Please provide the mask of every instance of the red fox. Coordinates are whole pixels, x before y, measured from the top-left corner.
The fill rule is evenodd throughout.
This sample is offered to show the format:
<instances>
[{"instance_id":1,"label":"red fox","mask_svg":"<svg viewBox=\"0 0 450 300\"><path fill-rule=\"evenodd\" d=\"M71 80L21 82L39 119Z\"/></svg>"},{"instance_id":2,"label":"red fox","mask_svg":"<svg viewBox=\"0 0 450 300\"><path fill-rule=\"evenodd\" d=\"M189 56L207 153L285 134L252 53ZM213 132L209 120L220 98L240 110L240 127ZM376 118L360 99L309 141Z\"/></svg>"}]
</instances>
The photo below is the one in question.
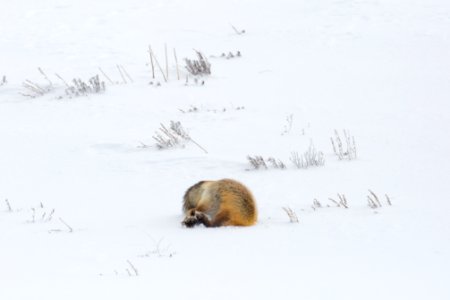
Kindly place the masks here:
<instances>
[{"instance_id":1,"label":"red fox","mask_svg":"<svg viewBox=\"0 0 450 300\"><path fill-rule=\"evenodd\" d=\"M257 213L255 201L250 191L242 184L234 180L228 179L224 179L216 181L201 181L189 188L184 195L183 206L183 211L185 214L185 218L182 223L187 227L192 227L199 224L203 224L207 227L213 227L233 225L236 226L246 226L255 225L257 218Z\"/></svg>"}]
</instances>

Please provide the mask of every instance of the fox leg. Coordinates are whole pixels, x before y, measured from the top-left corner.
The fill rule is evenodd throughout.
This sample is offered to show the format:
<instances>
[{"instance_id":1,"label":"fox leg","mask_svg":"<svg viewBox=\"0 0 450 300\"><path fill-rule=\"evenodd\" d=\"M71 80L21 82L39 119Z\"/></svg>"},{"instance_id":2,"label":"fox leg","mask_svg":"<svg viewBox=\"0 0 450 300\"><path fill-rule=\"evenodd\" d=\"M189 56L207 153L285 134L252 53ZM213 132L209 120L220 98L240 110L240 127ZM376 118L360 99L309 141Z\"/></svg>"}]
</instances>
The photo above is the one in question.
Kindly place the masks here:
<instances>
[{"instance_id":1,"label":"fox leg","mask_svg":"<svg viewBox=\"0 0 450 300\"><path fill-rule=\"evenodd\" d=\"M208 216L202 212L198 212L196 213L198 221L204 225L206 227L218 227L226 224L229 220L229 213L227 212L222 212L218 213L214 219L210 220Z\"/></svg>"},{"instance_id":2,"label":"fox leg","mask_svg":"<svg viewBox=\"0 0 450 300\"><path fill-rule=\"evenodd\" d=\"M206 227L212 227L212 224L209 218L205 213L201 212L196 212L196 217L199 223L203 224Z\"/></svg>"}]
</instances>

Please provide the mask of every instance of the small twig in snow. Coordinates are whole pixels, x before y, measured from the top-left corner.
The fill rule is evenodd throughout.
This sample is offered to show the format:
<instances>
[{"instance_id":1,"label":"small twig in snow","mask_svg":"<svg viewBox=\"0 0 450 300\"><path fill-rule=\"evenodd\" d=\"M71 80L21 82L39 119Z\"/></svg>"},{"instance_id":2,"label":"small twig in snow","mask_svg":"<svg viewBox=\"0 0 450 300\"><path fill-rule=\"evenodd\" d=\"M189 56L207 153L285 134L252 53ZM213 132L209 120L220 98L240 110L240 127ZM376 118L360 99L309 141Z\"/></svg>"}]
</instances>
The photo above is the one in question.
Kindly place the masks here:
<instances>
[{"instance_id":1,"label":"small twig in snow","mask_svg":"<svg viewBox=\"0 0 450 300\"><path fill-rule=\"evenodd\" d=\"M73 232L73 228L66 223L62 218L59 218L59 219L68 229L71 234Z\"/></svg>"},{"instance_id":2,"label":"small twig in snow","mask_svg":"<svg viewBox=\"0 0 450 300\"><path fill-rule=\"evenodd\" d=\"M235 29L237 28L230 23L230 25L233 29L237 35L240 35L245 33L245 30L241 30Z\"/></svg>"}]
</instances>

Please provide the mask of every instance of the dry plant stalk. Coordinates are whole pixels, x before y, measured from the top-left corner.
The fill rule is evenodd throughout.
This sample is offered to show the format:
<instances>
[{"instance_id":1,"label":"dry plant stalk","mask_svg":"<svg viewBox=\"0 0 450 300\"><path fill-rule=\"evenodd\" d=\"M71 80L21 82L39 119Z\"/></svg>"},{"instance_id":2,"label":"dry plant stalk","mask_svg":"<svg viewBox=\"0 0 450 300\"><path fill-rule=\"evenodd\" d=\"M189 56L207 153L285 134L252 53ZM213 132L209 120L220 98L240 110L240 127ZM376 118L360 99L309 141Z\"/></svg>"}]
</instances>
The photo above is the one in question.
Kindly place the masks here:
<instances>
[{"instance_id":1,"label":"dry plant stalk","mask_svg":"<svg viewBox=\"0 0 450 300\"><path fill-rule=\"evenodd\" d=\"M307 168L313 166L320 166L324 165L325 161L323 152L319 151L316 150L313 144L314 143L311 143L307 151L305 152L301 155L300 156L298 152L292 152L291 155L290 159L293 164L298 168L306 169Z\"/></svg>"},{"instance_id":2,"label":"dry plant stalk","mask_svg":"<svg viewBox=\"0 0 450 300\"><path fill-rule=\"evenodd\" d=\"M281 135L284 135L290 132L292 128L293 122L293 114L291 114L287 116L286 119L287 124L284 127L284 129Z\"/></svg>"},{"instance_id":3,"label":"dry plant stalk","mask_svg":"<svg viewBox=\"0 0 450 300\"><path fill-rule=\"evenodd\" d=\"M382 207L382 204L380 200L376 194L373 191L369 190L369 194L367 197L368 206L373 209L379 208ZM390 197L386 194L385 193L386 203L390 206L392 206L392 203Z\"/></svg>"},{"instance_id":4,"label":"dry plant stalk","mask_svg":"<svg viewBox=\"0 0 450 300\"><path fill-rule=\"evenodd\" d=\"M116 65L117 68L122 79L123 83L123 84L127 84L127 82L123 73L119 65Z\"/></svg>"},{"instance_id":5,"label":"dry plant stalk","mask_svg":"<svg viewBox=\"0 0 450 300\"><path fill-rule=\"evenodd\" d=\"M36 217L36 209L35 208L31 208L32 212L32 218L31 222L34 223L35 223Z\"/></svg>"},{"instance_id":6,"label":"dry plant stalk","mask_svg":"<svg viewBox=\"0 0 450 300\"><path fill-rule=\"evenodd\" d=\"M234 31L237 35L241 35L245 33L245 30L239 30L234 26L230 23L230 25Z\"/></svg>"},{"instance_id":7,"label":"dry plant stalk","mask_svg":"<svg viewBox=\"0 0 450 300\"><path fill-rule=\"evenodd\" d=\"M392 206L392 203L389 196L386 194L385 193L386 200L388 205L391 206Z\"/></svg>"},{"instance_id":8,"label":"dry plant stalk","mask_svg":"<svg viewBox=\"0 0 450 300\"><path fill-rule=\"evenodd\" d=\"M186 64L186 68L188 72L195 76L200 75L210 75L211 73L211 65L207 59L200 51L194 50L196 52L197 56L198 59L196 60L185 59Z\"/></svg>"},{"instance_id":9,"label":"dry plant stalk","mask_svg":"<svg viewBox=\"0 0 450 300\"><path fill-rule=\"evenodd\" d=\"M39 67L38 66L38 71L42 74L49 84L50 87L53 87L53 83L52 82L48 77L44 71Z\"/></svg>"},{"instance_id":10,"label":"dry plant stalk","mask_svg":"<svg viewBox=\"0 0 450 300\"><path fill-rule=\"evenodd\" d=\"M374 192L369 189L369 193L371 194L372 198L377 205L378 207L382 207L382 205L378 197Z\"/></svg>"},{"instance_id":11,"label":"dry plant stalk","mask_svg":"<svg viewBox=\"0 0 450 300\"><path fill-rule=\"evenodd\" d=\"M105 91L106 87L105 83L102 81L100 81L99 75L95 75L89 79L87 83L82 80L78 78L74 78L72 81L73 85L68 87L65 91L67 96L72 97L85 96L89 94L92 94L101 93Z\"/></svg>"},{"instance_id":12,"label":"dry plant stalk","mask_svg":"<svg viewBox=\"0 0 450 300\"><path fill-rule=\"evenodd\" d=\"M149 51L151 52L151 56L154 60L163 77L165 82L167 82L167 78L164 71L163 70L156 56L151 48L149 46Z\"/></svg>"},{"instance_id":13,"label":"dry plant stalk","mask_svg":"<svg viewBox=\"0 0 450 300\"><path fill-rule=\"evenodd\" d=\"M165 149L173 147L178 145L182 145L182 141L189 141L193 143L202 150L206 153L208 153L206 149L205 149L195 141L189 135L182 126L180 122L171 121L168 129L164 124L160 124L160 128L153 137L157 142L156 146L160 149Z\"/></svg>"},{"instance_id":14,"label":"dry plant stalk","mask_svg":"<svg viewBox=\"0 0 450 300\"><path fill-rule=\"evenodd\" d=\"M268 161L272 166L273 168L280 169L285 169L286 167L286 166L281 160L273 158L274 157L270 157L269 156Z\"/></svg>"},{"instance_id":15,"label":"dry plant stalk","mask_svg":"<svg viewBox=\"0 0 450 300\"><path fill-rule=\"evenodd\" d=\"M253 156L248 155L247 158L254 169L259 169L261 168L268 169L267 165L263 157L258 155L251 157Z\"/></svg>"},{"instance_id":16,"label":"dry plant stalk","mask_svg":"<svg viewBox=\"0 0 450 300\"><path fill-rule=\"evenodd\" d=\"M73 232L73 228L66 223L62 218L59 218L59 219L68 229L69 233L72 233Z\"/></svg>"},{"instance_id":17,"label":"dry plant stalk","mask_svg":"<svg viewBox=\"0 0 450 300\"><path fill-rule=\"evenodd\" d=\"M180 80L179 68L177 56L175 48L173 50L175 63L176 63L177 79L178 80Z\"/></svg>"},{"instance_id":18,"label":"dry plant stalk","mask_svg":"<svg viewBox=\"0 0 450 300\"><path fill-rule=\"evenodd\" d=\"M295 212L289 207L282 207L282 208L286 213L288 216L291 223L299 223L299 220Z\"/></svg>"},{"instance_id":19,"label":"dry plant stalk","mask_svg":"<svg viewBox=\"0 0 450 300\"><path fill-rule=\"evenodd\" d=\"M316 199L314 199L313 202L313 207L316 208L322 208L322 204Z\"/></svg>"},{"instance_id":20,"label":"dry plant stalk","mask_svg":"<svg viewBox=\"0 0 450 300\"><path fill-rule=\"evenodd\" d=\"M53 215L55 211L55 209L52 209L52 210L45 221L48 222L50 222L52 219Z\"/></svg>"},{"instance_id":21,"label":"dry plant stalk","mask_svg":"<svg viewBox=\"0 0 450 300\"><path fill-rule=\"evenodd\" d=\"M349 208L347 200L344 194L340 194L338 193L337 195L339 199L339 201L337 201L332 198L329 198L327 199L334 203L337 207L342 207L347 209Z\"/></svg>"},{"instance_id":22,"label":"dry plant stalk","mask_svg":"<svg viewBox=\"0 0 450 300\"><path fill-rule=\"evenodd\" d=\"M109 81L111 85L114 85L114 83L106 73L99 67L98 70L99 68L99 70L105 78Z\"/></svg>"},{"instance_id":23,"label":"dry plant stalk","mask_svg":"<svg viewBox=\"0 0 450 300\"><path fill-rule=\"evenodd\" d=\"M44 78L48 83L49 84L45 86L41 86L36 83L31 81L27 79L22 83L22 86L30 93L20 93L24 96L32 98L35 98L39 96L42 96L52 91L54 88L53 84L44 71L39 67L38 68L39 73L40 73ZM4 78L4 79L6 83L6 78Z\"/></svg>"},{"instance_id":24,"label":"dry plant stalk","mask_svg":"<svg viewBox=\"0 0 450 300\"><path fill-rule=\"evenodd\" d=\"M22 94L23 96L27 96L33 98L40 96L42 96L51 91L50 90L50 89L39 86L38 84L26 79L25 82L22 83L23 87L32 93L27 94L23 93Z\"/></svg>"},{"instance_id":25,"label":"dry plant stalk","mask_svg":"<svg viewBox=\"0 0 450 300\"><path fill-rule=\"evenodd\" d=\"M70 87L68 83L57 73L55 73L56 78L57 77L65 84L66 88L69 88Z\"/></svg>"},{"instance_id":26,"label":"dry plant stalk","mask_svg":"<svg viewBox=\"0 0 450 300\"><path fill-rule=\"evenodd\" d=\"M8 211L8 212L12 212L12 208L8 199L5 199L6 204Z\"/></svg>"},{"instance_id":27,"label":"dry plant stalk","mask_svg":"<svg viewBox=\"0 0 450 300\"><path fill-rule=\"evenodd\" d=\"M343 130L344 135L345 147L344 146L340 136L337 130L335 130L335 138L331 137L330 139L333 147L333 150L336 156L338 156L339 160L346 159L350 160L358 158L357 157L356 146L354 136L350 136L349 132L347 130Z\"/></svg>"},{"instance_id":28,"label":"dry plant stalk","mask_svg":"<svg viewBox=\"0 0 450 300\"><path fill-rule=\"evenodd\" d=\"M327 199L334 203L337 207L341 207L340 206L339 202L338 202L332 198L329 198Z\"/></svg>"},{"instance_id":29,"label":"dry plant stalk","mask_svg":"<svg viewBox=\"0 0 450 300\"><path fill-rule=\"evenodd\" d=\"M139 274L137 268L132 264L130 260L127 260L127 262L130 266L133 271L135 276L139 276ZM128 269L127 270L130 277L131 275L131 274Z\"/></svg>"},{"instance_id":30,"label":"dry plant stalk","mask_svg":"<svg viewBox=\"0 0 450 300\"><path fill-rule=\"evenodd\" d=\"M153 60L153 56L150 44L149 46L149 50L150 60L152 71L152 79L155 79L154 64Z\"/></svg>"},{"instance_id":31,"label":"dry plant stalk","mask_svg":"<svg viewBox=\"0 0 450 300\"><path fill-rule=\"evenodd\" d=\"M348 203L346 198L344 194L340 194L338 193L337 195L339 199L339 204L345 208L348 209Z\"/></svg>"},{"instance_id":32,"label":"dry plant stalk","mask_svg":"<svg viewBox=\"0 0 450 300\"><path fill-rule=\"evenodd\" d=\"M162 257L174 257L172 256L176 253L168 250L171 248L170 244L163 245L164 238L162 238L157 241L150 237L153 241L155 245L153 250L149 251L146 253L142 255L139 256L144 257L149 257L153 255L154 255L161 258Z\"/></svg>"},{"instance_id":33,"label":"dry plant stalk","mask_svg":"<svg viewBox=\"0 0 450 300\"><path fill-rule=\"evenodd\" d=\"M165 55L165 68L167 81L169 78L169 73L168 68L169 70L168 63L168 59L167 44L164 45Z\"/></svg>"},{"instance_id":34,"label":"dry plant stalk","mask_svg":"<svg viewBox=\"0 0 450 300\"><path fill-rule=\"evenodd\" d=\"M118 65L119 69L122 70L123 74L127 77L130 82L132 83L134 82L133 80L129 74L126 70L123 65Z\"/></svg>"}]
</instances>

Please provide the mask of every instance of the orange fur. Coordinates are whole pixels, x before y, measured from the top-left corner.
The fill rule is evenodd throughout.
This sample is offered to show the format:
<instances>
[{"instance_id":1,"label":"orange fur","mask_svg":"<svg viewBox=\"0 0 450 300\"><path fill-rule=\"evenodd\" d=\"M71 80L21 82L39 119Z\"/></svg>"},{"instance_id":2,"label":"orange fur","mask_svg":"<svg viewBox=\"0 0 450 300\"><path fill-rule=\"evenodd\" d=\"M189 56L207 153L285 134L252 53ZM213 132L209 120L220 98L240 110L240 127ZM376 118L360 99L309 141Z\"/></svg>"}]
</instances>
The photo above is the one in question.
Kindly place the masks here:
<instances>
[{"instance_id":1,"label":"orange fur","mask_svg":"<svg viewBox=\"0 0 450 300\"><path fill-rule=\"evenodd\" d=\"M247 226L254 225L257 220L257 213L255 201L250 191L242 184L234 180L228 179L223 179L216 181L202 181L189 188L184 195L183 210L185 214L185 220L181 223L188 227L192 227L198 224L203 224L208 227L227 226Z\"/></svg>"}]
</instances>

